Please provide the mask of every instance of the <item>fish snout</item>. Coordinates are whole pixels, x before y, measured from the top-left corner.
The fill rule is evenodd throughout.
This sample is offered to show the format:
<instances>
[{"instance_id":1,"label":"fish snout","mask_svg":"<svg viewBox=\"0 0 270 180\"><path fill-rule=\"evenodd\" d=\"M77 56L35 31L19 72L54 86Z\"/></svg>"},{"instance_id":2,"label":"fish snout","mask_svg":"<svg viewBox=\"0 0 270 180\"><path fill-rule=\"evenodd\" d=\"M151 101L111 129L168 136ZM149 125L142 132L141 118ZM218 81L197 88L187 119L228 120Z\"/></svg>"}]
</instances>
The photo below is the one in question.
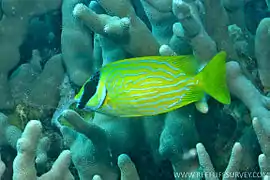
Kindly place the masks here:
<instances>
[{"instance_id":1,"label":"fish snout","mask_svg":"<svg viewBox=\"0 0 270 180\"><path fill-rule=\"evenodd\" d=\"M84 104L80 102L77 102L76 107L76 108L81 109L85 108L84 107Z\"/></svg>"}]
</instances>

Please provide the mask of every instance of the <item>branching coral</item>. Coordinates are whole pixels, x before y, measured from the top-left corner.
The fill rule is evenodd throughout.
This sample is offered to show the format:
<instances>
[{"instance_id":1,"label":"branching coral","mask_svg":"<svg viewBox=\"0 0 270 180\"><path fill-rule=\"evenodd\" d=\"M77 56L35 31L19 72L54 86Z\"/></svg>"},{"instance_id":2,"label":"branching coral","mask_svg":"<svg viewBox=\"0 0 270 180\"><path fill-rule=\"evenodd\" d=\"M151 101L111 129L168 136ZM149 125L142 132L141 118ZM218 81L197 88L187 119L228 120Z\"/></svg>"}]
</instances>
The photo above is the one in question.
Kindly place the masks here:
<instances>
[{"instance_id":1,"label":"branching coral","mask_svg":"<svg viewBox=\"0 0 270 180\"><path fill-rule=\"evenodd\" d=\"M255 35L248 28L246 5L253 0L157 0L56 0L28 0L22 3L22 0L0 0L1 5L0 12L0 108L6 115L0 113L0 145L15 148L18 153L13 163L14 179L33 179L47 171L40 179L60 179L60 175L65 179L75 179L74 169L70 172L69 167L72 161L80 179L112 180L121 178L122 180L157 179L189 179L176 176L181 172L210 174L208 179L218 179L210 175L220 170L224 171L223 179L229 179L224 175L239 171L246 171L254 167L256 162L250 162L259 152L252 151L256 145L256 137L250 123L237 110L239 104L249 110L253 125L263 152L258 159L262 174L269 171L268 137L270 133L269 115L269 80L267 72L269 65L269 18L262 19ZM171 112L157 116L134 118L111 117L103 114L93 113L92 119L72 110L63 110L70 104L70 100L79 87L96 71L102 66L120 59L152 55L170 56L194 54L200 65L199 70L205 66L217 52L223 50L228 53L227 72L227 83L232 95L232 105L225 108L206 95L201 101ZM43 19L51 10L57 10L62 16L61 36L57 37L61 51L44 58L38 50L33 49L31 58L25 58L25 53L21 48L24 42L31 41L28 33L29 23L33 17ZM237 114L233 128L225 140L218 133L224 129L223 124L236 117L226 112L233 112ZM54 109L57 109L52 119L52 125L57 127L62 139L57 144L50 139L50 133L57 133L48 122ZM197 117L208 117L218 120L204 122L208 128L198 127L198 121L204 121ZM51 169L49 163L59 155ZM211 146L222 147L226 145L220 152ZM215 134L206 140L201 136ZM61 92L72 89L66 96ZM0 176L4 167L0 162ZM42 128L41 123L46 134L41 134ZM258 65L258 77L257 73L255 59ZM30 120L37 117L40 121ZM11 166L6 164L7 170ZM260 92L261 87L265 92ZM52 149L57 149L55 154ZM217 163L222 160L222 165Z\"/></svg>"},{"instance_id":2,"label":"branching coral","mask_svg":"<svg viewBox=\"0 0 270 180\"><path fill-rule=\"evenodd\" d=\"M33 51L32 59L29 63L23 64L19 67L12 74L10 78L10 87L12 88L11 92L15 102L17 106L21 106L24 110L25 119L38 118L46 117L50 112L50 110L57 106L58 102L60 98L59 91L60 93L59 87L64 77L64 69L62 63L62 56L59 54L52 57L48 60L43 68L41 68L41 58L37 51Z\"/></svg>"},{"instance_id":3,"label":"branching coral","mask_svg":"<svg viewBox=\"0 0 270 180\"><path fill-rule=\"evenodd\" d=\"M135 166L131 160L126 154L123 154L118 157L118 165L121 171L121 180L139 180L139 177Z\"/></svg>"},{"instance_id":4,"label":"branching coral","mask_svg":"<svg viewBox=\"0 0 270 180\"><path fill-rule=\"evenodd\" d=\"M75 1L63 0L62 7L63 20L62 22L63 28L61 36L61 45L63 57L69 76L72 82L78 85L82 85L85 81L95 69L93 66L92 53L92 36L90 32L84 27L80 23L76 18L72 16L72 12L76 4L82 2L81 0Z\"/></svg>"},{"instance_id":5,"label":"branching coral","mask_svg":"<svg viewBox=\"0 0 270 180\"><path fill-rule=\"evenodd\" d=\"M126 126L121 127L121 126L114 125L114 130L109 127L107 128L112 122L105 117L103 120L99 118L99 122L93 123L88 123L83 120L76 112L68 110L63 113L63 118L73 125L76 131L64 126L60 129L63 135L67 146L71 149L73 161L79 173L81 179L87 179L94 176L96 174L100 175L103 179L116 179L118 175L117 175L116 160L120 152L131 151L127 149L132 147L133 142L128 142L132 139L135 140L140 136L134 137L129 137L128 133L132 130L125 129ZM81 149L78 152L78 147ZM101 123L98 125L95 123ZM106 132L104 129L102 128L106 128Z\"/></svg>"},{"instance_id":6,"label":"branching coral","mask_svg":"<svg viewBox=\"0 0 270 180\"><path fill-rule=\"evenodd\" d=\"M22 135L22 131L17 127L9 124L8 117L1 113L0 114L0 132L1 136L0 141L0 146L9 146L15 149L16 149L16 145L18 140ZM45 136L43 136L39 141L36 153L37 159L36 157L36 162L35 162L39 169L45 168L44 167L48 161L47 160L48 158L47 153L49 149L50 140Z\"/></svg>"},{"instance_id":7,"label":"branching coral","mask_svg":"<svg viewBox=\"0 0 270 180\"><path fill-rule=\"evenodd\" d=\"M7 0L1 0L1 8L3 15L2 19L0 21L0 35L1 39L0 48L1 59L0 68L0 76L1 80L0 89L1 94L0 103L0 109L10 109L14 105L12 97L10 93L10 88L8 82L8 73L19 63L20 59L20 55L19 48L25 38L28 24L31 17L45 13L54 9L57 9L61 3L61 0L55 1L51 1L38 0L40 1L33 0L26 3L21 3L20 0L15 0L11 1Z\"/></svg>"},{"instance_id":8,"label":"branching coral","mask_svg":"<svg viewBox=\"0 0 270 180\"><path fill-rule=\"evenodd\" d=\"M227 63L227 73L228 85L232 93L233 94L237 97L242 100L245 105L247 106L251 113L252 118L253 117L257 117L259 120L264 126L263 126L268 134L270 134L270 130L269 117L270 113L268 108L269 106L269 98L261 94L257 88L244 76L238 63L233 61Z\"/></svg>"},{"instance_id":9,"label":"branching coral","mask_svg":"<svg viewBox=\"0 0 270 180\"><path fill-rule=\"evenodd\" d=\"M198 16L198 11L196 14L196 8L191 8L191 6L183 1L174 0L172 9L175 15L178 19L183 27L183 34L185 38L189 40L195 55L196 55L199 60L201 60L201 64L204 65L216 54L217 50L216 44L207 33L204 28ZM208 51L203 50L208 48ZM180 34L177 31L176 32L176 34Z\"/></svg>"},{"instance_id":10,"label":"branching coral","mask_svg":"<svg viewBox=\"0 0 270 180\"><path fill-rule=\"evenodd\" d=\"M196 1L166 1L165 4L172 4L165 8L160 2L146 1L141 1L151 24L154 37L161 45L159 51L160 55L172 55L181 54L180 48L191 47L203 66L209 61L218 50L225 50L229 54L229 58L238 60L238 56L234 47L232 39L230 39L228 26L231 22L235 23L244 30L246 30L243 23L244 19L240 15L238 19L232 19L233 13L241 15L241 8L243 8L243 3L235 4L231 1L224 1L224 8L221 1L212 1L210 0L202 2ZM196 131L192 124L192 120L194 112L191 106L180 110L156 117L152 117L144 118L144 129L150 130L145 132L146 142L150 144L150 147L155 158L158 161L162 159L169 159L173 166L175 172L180 171L184 168L182 162L182 155L189 151L196 142L196 135L186 144L188 135L185 130L196 134ZM82 20L89 29L95 33L100 34L95 36L104 44L100 46L103 51L104 60L103 65L116 59L108 53L104 53L109 43L108 39L113 42L118 44L117 48L121 48L132 55L141 56L146 54L139 52L129 48L126 44L122 44L123 37L128 37L135 34L131 34L133 19L136 23L138 17L134 15L134 10L130 7L130 3L126 1L115 1L116 7L109 6L110 3L103 1L98 1L99 5L98 12L94 12L93 7L89 8L85 5L81 4L76 5L73 12L74 16ZM112 120L124 121L120 118L113 118L97 114L92 122L102 127L107 131L108 126L103 127L103 123L109 121L114 125L118 124ZM236 83L231 86L235 79L228 76L228 83L233 94L236 95L236 89L239 88ZM141 31L140 37L148 36L143 39L154 38L146 31ZM204 101L202 111L207 112L208 108ZM156 54L144 46L139 46L152 54ZM234 70L228 66L234 62L229 62L227 67L229 70L228 74ZM157 43L149 39L147 42L152 45ZM252 116L255 116L256 111L253 107ZM125 54L119 53L119 60ZM177 47L178 39L182 46ZM82 126L77 131L82 132ZM166 36L161 33L167 31ZM136 43L132 43L133 47L136 47ZM150 127L153 123L157 124L153 127ZM127 7L124 10L118 7ZM221 21L212 18L218 18L223 20ZM92 136L90 141L95 142ZM217 12L220 16L214 16ZM109 56L113 59L107 60ZM117 17L112 17L112 15L117 15ZM192 168L186 171L192 171Z\"/></svg>"},{"instance_id":11,"label":"branching coral","mask_svg":"<svg viewBox=\"0 0 270 180\"><path fill-rule=\"evenodd\" d=\"M270 138L268 134L267 135L261 124L257 118L256 118L254 119L253 120L253 126L256 133L263 153L258 157L259 167L260 165L261 175L262 175L264 179L266 179L270 178L270 173L269 175L270 169L270 158L269 160L270 155L269 148L270 142L269 140Z\"/></svg>"},{"instance_id":12,"label":"branching coral","mask_svg":"<svg viewBox=\"0 0 270 180\"><path fill-rule=\"evenodd\" d=\"M20 138L22 132L21 131L21 130L14 126L10 125L8 121L8 117L6 116L2 113L0 113L0 131L1 135L0 142L1 146L6 145L8 145L14 148L16 147L17 140Z\"/></svg>"},{"instance_id":13,"label":"branching coral","mask_svg":"<svg viewBox=\"0 0 270 180\"><path fill-rule=\"evenodd\" d=\"M269 62L270 52L267 47L269 47L270 34L269 29L270 31L270 18L264 18L259 25L256 33L255 44L255 49L258 66L258 69L261 81L264 88L264 91L268 93L269 91L270 83L269 78L270 80L269 73L270 67Z\"/></svg>"},{"instance_id":14,"label":"branching coral","mask_svg":"<svg viewBox=\"0 0 270 180\"><path fill-rule=\"evenodd\" d=\"M103 14L104 15L99 15L94 12L85 5L79 4L74 8L73 14L84 22L86 26L95 32L104 36L108 37L116 43L121 44L124 49L131 54L138 56L154 55L158 55L158 44L145 25L136 15L132 6L128 1L114 1L112 6L104 1L100 1L102 7L107 11L109 15ZM118 19L110 15L116 15L122 19ZM145 39L145 44L141 44L141 39ZM115 8L113 7L121 7L121 9Z\"/></svg>"},{"instance_id":15,"label":"branching coral","mask_svg":"<svg viewBox=\"0 0 270 180\"><path fill-rule=\"evenodd\" d=\"M224 173L216 173L213 166L211 162L211 160L204 146L200 143L199 142L196 146L197 151L200 165L202 168L203 173L206 180L212 180L216 179L216 180L220 179L221 176L223 180L233 179L237 179L237 176L233 174L239 172L239 168L243 157L242 156L241 152L242 148L240 143L235 143L232 149L230 160L228 165Z\"/></svg>"},{"instance_id":16,"label":"branching coral","mask_svg":"<svg viewBox=\"0 0 270 180\"><path fill-rule=\"evenodd\" d=\"M26 180L37 179L35 164L36 152L39 140L41 135L42 127L40 122L35 120L31 120L26 126L23 133L21 137L17 143L17 149L18 153L13 163L13 172L14 170L13 179L16 180ZM38 178L39 179L60 179L69 180L74 179L68 168L71 162L71 156L69 150L65 150L60 154L58 158L55 162L50 171Z\"/></svg>"},{"instance_id":17,"label":"branching coral","mask_svg":"<svg viewBox=\"0 0 270 180\"><path fill-rule=\"evenodd\" d=\"M77 159L74 153L78 153L71 147L71 151L67 150L62 151L61 153L54 163L49 171L37 178L37 171L35 165L40 159L40 155L36 155L39 150L39 145L42 141L41 136L42 130L42 126L40 121L34 120L30 120L27 124L20 138L18 139L16 148L18 153L14 160L13 165L13 180L21 179L19 180L42 179L46 180L53 179L57 179L70 180L74 179L74 178L69 169L71 161L71 154L72 154L75 165L80 173L84 173L85 177L81 176L81 179L89 179L89 173L96 172L95 168L101 168L99 167L91 166L91 162L89 165L86 161L84 164L81 160L85 160L82 154L78 154ZM121 154L118 158L118 165L120 169L121 173L121 180L137 180L139 179L137 171L135 166L129 157L125 154ZM92 175L93 179L114 179L107 171L104 175ZM0 160L0 178L4 172L6 168L5 164ZM78 138L75 144L79 145L86 142L78 142ZM78 134L79 136L83 136L82 134ZM100 171L101 174L105 172ZM78 148L76 145L74 148ZM85 139L83 140L90 141ZM101 149L97 149L98 151Z\"/></svg>"}]
</instances>

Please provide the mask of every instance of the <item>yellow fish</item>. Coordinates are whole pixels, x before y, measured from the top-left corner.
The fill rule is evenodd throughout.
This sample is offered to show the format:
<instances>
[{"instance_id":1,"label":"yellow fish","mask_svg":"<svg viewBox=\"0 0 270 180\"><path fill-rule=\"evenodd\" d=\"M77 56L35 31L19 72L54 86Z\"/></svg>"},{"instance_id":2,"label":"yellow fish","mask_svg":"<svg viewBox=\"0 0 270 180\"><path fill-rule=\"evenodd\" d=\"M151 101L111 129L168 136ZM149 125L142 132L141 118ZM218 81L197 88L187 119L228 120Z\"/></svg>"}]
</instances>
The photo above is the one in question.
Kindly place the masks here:
<instances>
[{"instance_id":1,"label":"yellow fish","mask_svg":"<svg viewBox=\"0 0 270 180\"><path fill-rule=\"evenodd\" d=\"M77 104L77 108L101 113L114 116L123 117L132 117L156 115L168 112L192 103L200 101L204 97L205 93L211 96L222 104L230 104L230 94L226 82L226 54L223 50L215 56L200 72L197 72L198 65L194 55L180 56L155 56L141 57L121 60L105 65L88 80L86 82L75 97Z\"/></svg>"}]
</instances>

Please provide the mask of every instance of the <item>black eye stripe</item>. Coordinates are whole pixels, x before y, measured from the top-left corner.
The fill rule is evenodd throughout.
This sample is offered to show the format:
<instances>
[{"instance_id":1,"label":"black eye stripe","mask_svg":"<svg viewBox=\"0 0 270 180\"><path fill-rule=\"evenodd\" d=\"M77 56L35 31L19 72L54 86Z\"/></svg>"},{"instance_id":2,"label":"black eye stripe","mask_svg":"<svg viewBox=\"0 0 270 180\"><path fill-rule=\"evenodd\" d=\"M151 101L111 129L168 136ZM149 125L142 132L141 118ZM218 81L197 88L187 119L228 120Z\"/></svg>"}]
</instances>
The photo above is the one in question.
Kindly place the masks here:
<instances>
[{"instance_id":1,"label":"black eye stripe","mask_svg":"<svg viewBox=\"0 0 270 180\"><path fill-rule=\"evenodd\" d=\"M84 108L87 103L92 96L96 93L97 88L100 77L100 71L99 71L95 73L84 86L84 91L83 89L82 98L81 96L78 106L79 110L80 109Z\"/></svg>"}]
</instances>

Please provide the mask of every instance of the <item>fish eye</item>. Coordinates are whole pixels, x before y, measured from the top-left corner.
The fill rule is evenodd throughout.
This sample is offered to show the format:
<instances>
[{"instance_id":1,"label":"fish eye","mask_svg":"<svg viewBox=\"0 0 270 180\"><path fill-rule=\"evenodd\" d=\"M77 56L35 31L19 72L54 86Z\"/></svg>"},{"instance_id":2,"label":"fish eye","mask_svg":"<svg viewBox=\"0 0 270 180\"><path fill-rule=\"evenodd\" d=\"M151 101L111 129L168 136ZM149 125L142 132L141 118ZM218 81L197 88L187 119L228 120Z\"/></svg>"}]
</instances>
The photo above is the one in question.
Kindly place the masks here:
<instances>
[{"instance_id":1,"label":"fish eye","mask_svg":"<svg viewBox=\"0 0 270 180\"><path fill-rule=\"evenodd\" d=\"M83 91L82 95L77 105L78 110L79 109L83 109L89 100L96 92L100 77L100 73L99 71L97 72L93 75L91 77L85 84L83 88L84 88Z\"/></svg>"}]
</instances>

